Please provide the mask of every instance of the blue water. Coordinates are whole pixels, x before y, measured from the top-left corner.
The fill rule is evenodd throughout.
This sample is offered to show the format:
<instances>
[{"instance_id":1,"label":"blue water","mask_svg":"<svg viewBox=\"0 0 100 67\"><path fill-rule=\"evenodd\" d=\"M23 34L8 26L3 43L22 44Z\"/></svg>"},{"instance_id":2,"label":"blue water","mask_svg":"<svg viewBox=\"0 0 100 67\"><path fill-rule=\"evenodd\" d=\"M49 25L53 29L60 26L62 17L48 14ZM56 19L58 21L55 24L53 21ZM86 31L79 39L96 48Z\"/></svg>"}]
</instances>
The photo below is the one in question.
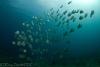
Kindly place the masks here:
<instances>
[{"instance_id":1,"label":"blue water","mask_svg":"<svg viewBox=\"0 0 100 67\"><path fill-rule=\"evenodd\" d=\"M11 44L14 38L14 32L19 29L19 26L22 21L27 21L31 19L33 15L36 16L40 16L43 12L44 11L50 8L49 4L48 6L45 6L45 4L47 5L48 3L42 3L41 5L41 1L43 0L25 0L27 1L21 0L13 0L15 1L9 0L5 1L1 0L0 3L0 55L3 56L11 57L14 56L15 58L17 54L18 56L18 51L16 47L12 46L12 44ZM100 56L100 11L99 6L100 6L97 2L96 6L91 8L92 9L94 9L95 13L95 14L92 19L88 18L85 20L83 21L87 23L84 23L82 28L81 29L76 31L72 34L71 35L70 37L71 41L70 45L68 45L70 55L72 56L70 57L80 58L78 57L86 58L84 57L91 58L96 58ZM52 4L56 6L56 1L51 0L47 0L46 2L50 1L50 4ZM59 45L63 47L66 47L67 44L65 43L60 43ZM58 43L54 43L57 44L55 47L58 47ZM50 6L52 7L53 7L55 6ZM44 0L43 2L45 2Z\"/></svg>"}]
</instances>

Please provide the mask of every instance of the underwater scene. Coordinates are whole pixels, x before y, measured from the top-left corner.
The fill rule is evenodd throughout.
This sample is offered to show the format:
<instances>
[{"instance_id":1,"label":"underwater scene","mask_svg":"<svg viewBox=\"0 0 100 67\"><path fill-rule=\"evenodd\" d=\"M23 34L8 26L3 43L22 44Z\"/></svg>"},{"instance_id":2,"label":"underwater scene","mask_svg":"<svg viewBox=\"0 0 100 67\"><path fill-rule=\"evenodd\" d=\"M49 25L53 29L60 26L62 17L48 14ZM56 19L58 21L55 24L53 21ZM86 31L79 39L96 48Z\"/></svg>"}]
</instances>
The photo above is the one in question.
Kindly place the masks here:
<instances>
[{"instance_id":1,"label":"underwater scene","mask_svg":"<svg viewBox=\"0 0 100 67\"><path fill-rule=\"evenodd\" d=\"M0 67L100 67L100 4L100 0L0 0Z\"/></svg>"}]
</instances>

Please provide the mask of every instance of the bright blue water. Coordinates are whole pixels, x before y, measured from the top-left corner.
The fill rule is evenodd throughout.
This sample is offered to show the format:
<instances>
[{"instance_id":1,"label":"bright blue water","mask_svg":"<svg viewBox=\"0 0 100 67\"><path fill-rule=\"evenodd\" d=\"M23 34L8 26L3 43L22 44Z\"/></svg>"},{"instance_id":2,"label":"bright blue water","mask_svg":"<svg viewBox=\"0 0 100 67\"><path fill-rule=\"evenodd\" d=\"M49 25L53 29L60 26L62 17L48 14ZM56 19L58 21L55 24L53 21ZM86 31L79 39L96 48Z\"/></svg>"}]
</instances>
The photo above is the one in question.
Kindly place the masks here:
<instances>
[{"instance_id":1,"label":"bright blue water","mask_svg":"<svg viewBox=\"0 0 100 67\"><path fill-rule=\"evenodd\" d=\"M43 11L45 8L45 7L38 4L37 2L38 0L37 1L33 0L26 0L28 1L20 0L22 1L18 0L13 0L15 1L9 0L5 1L1 0L0 3L0 52L5 54L9 56L16 56L17 54L17 48L12 46L11 43L13 39L14 33L15 31L19 29L20 22L31 19L32 16L35 15L40 15ZM100 55L100 13L99 4L97 8L95 8L95 14L93 18L91 19L86 19L85 23L86 22L92 22L88 24L84 24L82 29L81 27L81 29L76 31L76 32L72 34L71 39L71 44L69 46L70 52L73 57L80 57L78 56L87 57L92 57L96 58L95 57ZM11 51L13 50L14 52ZM10 53L12 54L9 54Z\"/></svg>"}]
</instances>

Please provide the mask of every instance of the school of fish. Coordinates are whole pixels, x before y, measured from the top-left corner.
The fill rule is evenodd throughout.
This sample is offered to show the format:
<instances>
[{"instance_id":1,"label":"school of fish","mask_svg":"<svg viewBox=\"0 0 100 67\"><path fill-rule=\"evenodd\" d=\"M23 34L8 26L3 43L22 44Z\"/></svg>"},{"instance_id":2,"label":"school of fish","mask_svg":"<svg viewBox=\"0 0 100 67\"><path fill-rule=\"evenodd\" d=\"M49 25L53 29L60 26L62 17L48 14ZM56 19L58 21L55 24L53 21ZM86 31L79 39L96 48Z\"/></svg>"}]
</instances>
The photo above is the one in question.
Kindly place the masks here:
<instances>
[{"instance_id":1,"label":"school of fish","mask_svg":"<svg viewBox=\"0 0 100 67\"><path fill-rule=\"evenodd\" d=\"M69 43L70 45L70 39L68 39L71 33L73 33L84 26L81 24L83 23L82 20L86 19L88 17L92 18L94 14L94 10L91 10L90 13L86 13L84 10L80 9L74 9L71 11L68 10L64 8L64 6L68 6L72 4L72 1L70 1L65 5L62 4L57 7L59 8L51 8L51 9L47 11L46 15L43 17L37 16L33 16L31 20L30 21L26 21L21 23L21 29L16 31L15 34L15 40L13 41L12 42L13 45L18 47L19 48L19 52L20 52L18 56L20 56L18 57L22 59L26 60L24 59L31 61L35 61L32 59L33 55L36 59L42 59L48 54L50 50L49 51L50 46L51 46L56 42L58 43L63 40L60 39L64 39L68 45ZM67 52L67 48L65 48L62 50L60 51L65 51L59 54L59 58L63 58L64 55L63 55L66 50ZM49 44L49 48L48 46ZM58 10L55 10L56 9ZM76 26L73 26L74 25ZM59 34L60 33L62 34ZM54 52L55 54L55 51Z\"/></svg>"}]
</instances>

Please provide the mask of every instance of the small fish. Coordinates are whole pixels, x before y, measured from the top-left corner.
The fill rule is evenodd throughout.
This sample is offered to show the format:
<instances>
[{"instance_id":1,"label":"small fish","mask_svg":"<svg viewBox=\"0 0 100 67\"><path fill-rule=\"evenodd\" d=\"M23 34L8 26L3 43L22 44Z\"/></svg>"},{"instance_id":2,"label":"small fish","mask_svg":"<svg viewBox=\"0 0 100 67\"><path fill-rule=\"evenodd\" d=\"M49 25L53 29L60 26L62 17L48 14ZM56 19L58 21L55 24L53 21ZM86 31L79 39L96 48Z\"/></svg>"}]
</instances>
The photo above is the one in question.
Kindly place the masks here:
<instances>
[{"instance_id":1,"label":"small fish","mask_svg":"<svg viewBox=\"0 0 100 67\"><path fill-rule=\"evenodd\" d=\"M68 13L68 17L69 17L73 14L70 13Z\"/></svg>"},{"instance_id":2,"label":"small fish","mask_svg":"<svg viewBox=\"0 0 100 67\"><path fill-rule=\"evenodd\" d=\"M58 12L57 17L57 19L60 14Z\"/></svg>"},{"instance_id":3,"label":"small fish","mask_svg":"<svg viewBox=\"0 0 100 67\"><path fill-rule=\"evenodd\" d=\"M19 29L18 31L15 32L15 34L19 35L20 33Z\"/></svg>"},{"instance_id":4,"label":"small fish","mask_svg":"<svg viewBox=\"0 0 100 67\"><path fill-rule=\"evenodd\" d=\"M92 10L90 15L90 19L94 14L94 10Z\"/></svg>"},{"instance_id":5,"label":"small fish","mask_svg":"<svg viewBox=\"0 0 100 67\"><path fill-rule=\"evenodd\" d=\"M76 19L76 18L74 16L73 21L74 23Z\"/></svg>"},{"instance_id":6,"label":"small fish","mask_svg":"<svg viewBox=\"0 0 100 67\"><path fill-rule=\"evenodd\" d=\"M74 16L73 16L69 19L72 20L74 23L76 19Z\"/></svg>"},{"instance_id":7,"label":"small fish","mask_svg":"<svg viewBox=\"0 0 100 67\"><path fill-rule=\"evenodd\" d=\"M70 20L73 20L74 18L74 16L71 16Z\"/></svg>"},{"instance_id":8,"label":"small fish","mask_svg":"<svg viewBox=\"0 0 100 67\"><path fill-rule=\"evenodd\" d=\"M80 12L78 11L80 10L76 10L76 13Z\"/></svg>"},{"instance_id":9,"label":"small fish","mask_svg":"<svg viewBox=\"0 0 100 67\"><path fill-rule=\"evenodd\" d=\"M53 8L51 8L50 11L53 11Z\"/></svg>"},{"instance_id":10,"label":"small fish","mask_svg":"<svg viewBox=\"0 0 100 67\"><path fill-rule=\"evenodd\" d=\"M59 9L58 9L56 13L60 12L59 11Z\"/></svg>"},{"instance_id":11,"label":"small fish","mask_svg":"<svg viewBox=\"0 0 100 67\"><path fill-rule=\"evenodd\" d=\"M54 13L54 12L55 11L51 12L51 15L55 14Z\"/></svg>"},{"instance_id":12,"label":"small fish","mask_svg":"<svg viewBox=\"0 0 100 67\"><path fill-rule=\"evenodd\" d=\"M79 29L83 26L81 24L78 24L77 28Z\"/></svg>"},{"instance_id":13,"label":"small fish","mask_svg":"<svg viewBox=\"0 0 100 67\"><path fill-rule=\"evenodd\" d=\"M14 45L17 43L14 41L11 43Z\"/></svg>"},{"instance_id":14,"label":"small fish","mask_svg":"<svg viewBox=\"0 0 100 67\"><path fill-rule=\"evenodd\" d=\"M63 16L64 15L60 15L59 19L61 19Z\"/></svg>"},{"instance_id":15,"label":"small fish","mask_svg":"<svg viewBox=\"0 0 100 67\"><path fill-rule=\"evenodd\" d=\"M23 52L26 53L28 51L25 49L23 49Z\"/></svg>"},{"instance_id":16,"label":"small fish","mask_svg":"<svg viewBox=\"0 0 100 67\"><path fill-rule=\"evenodd\" d=\"M86 12L84 16L86 18L88 15Z\"/></svg>"},{"instance_id":17,"label":"small fish","mask_svg":"<svg viewBox=\"0 0 100 67\"><path fill-rule=\"evenodd\" d=\"M85 17L81 16L80 15L79 20L81 20Z\"/></svg>"},{"instance_id":18,"label":"small fish","mask_svg":"<svg viewBox=\"0 0 100 67\"><path fill-rule=\"evenodd\" d=\"M80 10L80 14L84 13L84 11L82 10Z\"/></svg>"},{"instance_id":19,"label":"small fish","mask_svg":"<svg viewBox=\"0 0 100 67\"><path fill-rule=\"evenodd\" d=\"M63 14L64 16L67 12L67 10L63 12Z\"/></svg>"},{"instance_id":20,"label":"small fish","mask_svg":"<svg viewBox=\"0 0 100 67\"><path fill-rule=\"evenodd\" d=\"M21 41L19 41L15 44L18 46L21 46Z\"/></svg>"},{"instance_id":21,"label":"small fish","mask_svg":"<svg viewBox=\"0 0 100 67\"><path fill-rule=\"evenodd\" d=\"M72 3L72 1L70 1L69 0L68 5Z\"/></svg>"},{"instance_id":22,"label":"small fish","mask_svg":"<svg viewBox=\"0 0 100 67\"><path fill-rule=\"evenodd\" d=\"M25 26L25 23L23 21L22 25Z\"/></svg>"},{"instance_id":23,"label":"small fish","mask_svg":"<svg viewBox=\"0 0 100 67\"><path fill-rule=\"evenodd\" d=\"M74 28L71 28L69 32L71 33L75 31Z\"/></svg>"},{"instance_id":24,"label":"small fish","mask_svg":"<svg viewBox=\"0 0 100 67\"><path fill-rule=\"evenodd\" d=\"M63 17L62 20L63 21L67 18L65 17Z\"/></svg>"},{"instance_id":25,"label":"small fish","mask_svg":"<svg viewBox=\"0 0 100 67\"><path fill-rule=\"evenodd\" d=\"M64 6L62 5L59 7L62 8Z\"/></svg>"},{"instance_id":26,"label":"small fish","mask_svg":"<svg viewBox=\"0 0 100 67\"><path fill-rule=\"evenodd\" d=\"M71 13L74 14L77 12L74 10L73 9Z\"/></svg>"}]
</instances>

